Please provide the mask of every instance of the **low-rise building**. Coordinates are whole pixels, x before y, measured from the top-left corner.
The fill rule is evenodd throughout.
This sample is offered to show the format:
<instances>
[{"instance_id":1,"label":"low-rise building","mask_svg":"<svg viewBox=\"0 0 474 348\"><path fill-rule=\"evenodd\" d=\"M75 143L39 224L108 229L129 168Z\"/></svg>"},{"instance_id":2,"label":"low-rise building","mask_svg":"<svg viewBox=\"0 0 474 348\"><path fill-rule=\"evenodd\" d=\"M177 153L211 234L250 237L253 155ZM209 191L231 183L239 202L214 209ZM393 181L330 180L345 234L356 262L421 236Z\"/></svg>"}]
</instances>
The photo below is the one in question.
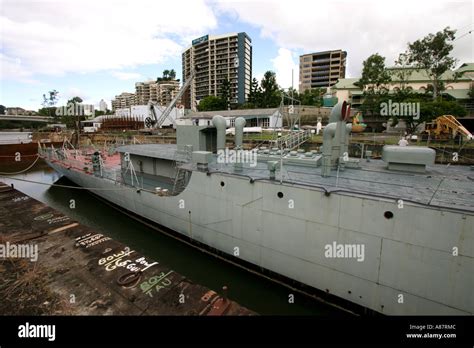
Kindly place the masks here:
<instances>
[{"instance_id":1,"label":"low-rise building","mask_svg":"<svg viewBox=\"0 0 474 348\"><path fill-rule=\"evenodd\" d=\"M235 127L235 118L242 117L247 120L245 127L261 127L262 129L277 128L282 128L282 115L279 108L267 108L265 109L250 109L232 110L216 111L194 112L188 114L185 118L188 119L192 119L197 125L211 125L212 119L215 115L223 116L227 121L229 127Z\"/></svg>"},{"instance_id":2,"label":"low-rise building","mask_svg":"<svg viewBox=\"0 0 474 348\"><path fill-rule=\"evenodd\" d=\"M474 110L474 105L470 102L469 91L472 87L474 82L474 63L466 63L456 70L446 72L442 75L441 79L445 86L445 90L441 91L441 95L451 96L464 106L472 113ZM425 93L432 83L424 70L415 70L412 68L399 68L393 67L388 69L392 79L386 86L388 93L393 93L400 89L403 82L397 74L402 69L407 71L405 87L417 93ZM359 108L363 101L363 90L355 84L359 81L359 78L345 78L339 80L332 88L339 101L345 101L351 103L353 108Z\"/></svg>"},{"instance_id":3,"label":"low-rise building","mask_svg":"<svg viewBox=\"0 0 474 348\"><path fill-rule=\"evenodd\" d=\"M15 115L32 116L37 115L37 112L32 110L26 110L20 107L8 107L6 108L5 109L5 114L8 115Z\"/></svg>"}]
</instances>

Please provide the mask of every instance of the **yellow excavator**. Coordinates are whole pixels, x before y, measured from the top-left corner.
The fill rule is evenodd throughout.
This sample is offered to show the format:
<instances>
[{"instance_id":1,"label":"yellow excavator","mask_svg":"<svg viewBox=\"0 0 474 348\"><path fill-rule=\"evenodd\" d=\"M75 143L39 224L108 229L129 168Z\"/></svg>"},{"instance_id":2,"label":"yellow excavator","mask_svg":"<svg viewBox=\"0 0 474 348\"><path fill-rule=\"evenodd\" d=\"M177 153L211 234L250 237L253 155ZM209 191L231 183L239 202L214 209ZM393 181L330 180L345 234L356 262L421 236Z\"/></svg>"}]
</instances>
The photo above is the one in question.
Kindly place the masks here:
<instances>
[{"instance_id":1,"label":"yellow excavator","mask_svg":"<svg viewBox=\"0 0 474 348\"><path fill-rule=\"evenodd\" d=\"M450 115L444 115L438 117L430 123L426 123L424 132L422 134L424 139L428 137L428 135L431 139L440 140L446 140L455 139L461 136L467 138L467 140L472 140L473 136L454 116Z\"/></svg>"}]
</instances>

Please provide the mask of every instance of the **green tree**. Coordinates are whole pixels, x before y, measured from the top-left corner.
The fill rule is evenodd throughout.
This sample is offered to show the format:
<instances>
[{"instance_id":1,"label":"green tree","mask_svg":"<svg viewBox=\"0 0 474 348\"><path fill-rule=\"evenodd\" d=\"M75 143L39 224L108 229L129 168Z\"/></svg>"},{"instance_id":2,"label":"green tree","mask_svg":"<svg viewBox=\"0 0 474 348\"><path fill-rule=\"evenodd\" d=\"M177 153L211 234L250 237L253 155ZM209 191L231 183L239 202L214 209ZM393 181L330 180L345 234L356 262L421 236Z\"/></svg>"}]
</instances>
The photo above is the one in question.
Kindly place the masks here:
<instances>
[{"instance_id":1,"label":"green tree","mask_svg":"<svg viewBox=\"0 0 474 348\"><path fill-rule=\"evenodd\" d=\"M388 71L385 66L385 57L380 56L377 52L367 58L363 63L363 68L361 77L356 85L362 89L372 91L376 93L385 91L387 84L391 81L391 77Z\"/></svg>"},{"instance_id":2,"label":"green tree","mask_svg":"<svg viewBox=\"0 0 474 348\"><path fill-rule=\"evenodd\" d=\"M320 88L316 88L312 89L307 89L301 94L300 95L300 100L302 105L311 106L318 106L318 107L322 105L322 97L325 93L324 89Z\"/></svg>"},{"instance_id":3,"label":"green tree","mask_svg":"<svg viewBox=\"0 0 474 348\"><path fill-rule=\"evenodd\" d=\"M74 113L75 111L76 112L75 105L80 104L83 102L83 99L78 96L76 96L68 100L66 106L62 107L64 112L61 117L60 119L61 123L65 123L67 127L72 127L77 129L79 121L84 119L83 115L81 115L81 109L77 114L75 113L73 115L69 114L69 111L71 107L71 105L74 105Z\"/></svg>"},{"instance_id":4,"label":"green tree","mask_svg":"<svg viewBox=\"0 0 474 348\"><path fill-rule=\"evenodd\" d=\"M80 121L85 120L85 116L81 114L83 110L78 110L79 111L77 114L73 115L63 115L61 118L61 123L64 123L68 127L74 128L76 133L75 134L72 140L73 144L78 144L78 135L80 131ZM83 100L80 96L76 96L68 100L66 108L69 109L72 103L74 106L82 103L84 101Z\"/></svg>"},{"instance_id":5,"label":"green tree","mask_svg":"<svg viewBox=\"0 0 474 348\"><path fill-rule=\"evenodd\" d=\"M471 83L470 88L468 93L468 97L469 96L471 100L474 100L474 83Z\"/></svg>"},{"instance_id":6,"label":"green tree","mask_svg":"<svg viewBox=\"0 0 474 348\"><path fill-rule=\"evenodd\" d=\"M262 96L263 92L256 78L253 78L252 81L250 91L248 98L248 105L246 106L253 105L253 107L260 107L262 99ZM251 108L249 107L244 107L247 108Z\"/></svg>"},{"instance_id":7,"label":"green tree","mask_svg":"<svg viewBox=\"0 0 474 348\"><path fill-rule=\"evenodd\" d=\"M285 92L288 97L292 97L296 101L301 101L301 97L299 93L295 88L291 87L290 86L286 92Z\"/></svg>"},{"instance_id":8,"label":"green tree","mask_svg":"<svg viewBox=\"0 0 474 348\"><path fill-rule=\"evenodd\" d=\"M433 84L429 83L431 84L428 84L425 90L425 94L430 96L431 99L434 99L435 88ZM440 92L445 90L445 85L444 81L439 81L436 90L437 88L439 98L441 98Z\"/></svg>"},{"instance_id":9,"label":"green tree","mask_svg":"<svg viewBox=\"0 0 474 348\"><path fill-rule=\"evenodd\" d=\"M430 117L432 118L427 120L429 121L434 118L444 115L452 115L458 117L464 117L467 113L466 109L462 106L456 101L436 100L437 101L432 101L421 103L420 112L422 116Z\"/></svg>"},{"instance_id":10,"label":"green tree","mask_svg":"<svg viewBox=\"0 0 474 348\"><path fill-rule=\"evenodd\" d=\"M433 88L433 99L437 98L441 90L441 76L447 71L454 68L457 60L449 56L453 48L452 42L454 42L456 30L451 30L448 26L442 31L440 31L435 34L430 34L412 43L408 44L407 56L408 62L414 66L418 70L424 70L431 81Z\"/></svg>"},{"instance_id":11,"label":"green tree","mask_svg":"<svg viewBox=\"0 0 474 348\"><path fill-rule=\"evenodd\" d=\"M420 113L419 118L415 118L412 116L399 117L405 121L408 133L414 133L419 125L425 122L429 122L438 117L444 115L452 115L458 117L464 117L467 113L466 109L454 100L449 101L445 100L432 100L431 96L426 94L412 94L412 96L398 101L408 103L419 103ZM398 123L398 118L394 117L394 121Z\"/></svg>"},{"instance_id":12,"label":"green tree","mask_svg":"<svg viewBox=\"0 0 474 348\"><path fill-rule=\"evenodd\" d=\"M251 102L244 102L246 103L238 104L236 107L236 109L254 109L259 107L259 106Z\"/></svg>"},{"instance_id":13,"label":"green tree","mask_svg":"<svg viewBox=\"0 0 474 348\"><path fill-rule=\"evenodd\" d=\"M471 82L471 86L469 88L469 92L467 92L467 94L469 97L469 102L471 111L472 113L472 108L474 105L474 83Z\"/></svg>"},{"instance_id":14,"label":"green tree","mask_svg":"<svg viewBox=\"0 0 474 348\"><path fill-rule=\"evenodd\" d=\"M431 100L427 101L421 102L420 109L420 119L413 122L409 119L407 123L408 128L414 131L417 126L423 122L430 122L434 119L440 116L445 115L452 115L457 117L461 117L465 116L467 112L465 108L460 105L457 101L435 100L436 101Z\"/></svg>"},{"instance_id":15,"label":"green tree","mask_svg":"<svg viewBox=\"0 0 474 348\"><path fill-rule=\"evenodd\" d=\"M230 81L226 78L222 83L220 88L219 95L223 102L226 107L225 109L230 109L231 99L230 101L231 95L231 85Z\"/></svg>"},{"instance_id":16,"label":"green tree","mask_svg":"<svg viewBox=\"0 0 474 348\"><path fill-rule=\"evenodd\" d=\"M262 98L260 106L264 108L279 107L281 99L280 90L276 80L276 76L275 72L271 71L267 71L264 76L261 82L262 94Z\"/></svg>"},{"instance_id":17,"label":"green tree","mask_svg":"<svg viewBox=\"0 0 474 348\"><path fill-rule=\"evenodd\" d=\"M45 110L43 112L45 113L44 116L48 116L52 117L57 121L56 111L56 107L55 106L58 101L59 97L59 92L55 89L50 91L46 94L43 94L43 100L42 105Z\"/></svg>"},{"instance_id":18,"label":"green tree","mask_svg":"<svg viewBox=\"0 0 474 348\"><path fill-rule=\"evenodd\" d=\"M174 69L171 69L169 72L169 76L170 80L174 80L176 77L176 73Z\"/></svg>"},{"instance_id":19,"label":"green tree","mask_svg":"<svg viewBox=\"0 0 474 348\"><path fill-rule=\"evenodd\" d=\"M199 103L197 107L198 111L215 111L226 110L227 106L225 102L222 98L214 96L210 96L204 97Z\"/></svg>"},{"instance_id":20,"label":"green tree","mask_svg":"<svg viewBox=\"0 0 474 348\"><path fill-rule=\"evenodd\" d=\"M0 105L0 115L4 115L6 110L6 107L4 105Z\"/></svg>"},{"instance_id":21,"label":"green tree","mask_svg":"<svg viewBox=\"0 0 474 348\"><path fill-rule=\"evenodd\" d=\"M76 96L74 97L69 100L68 100L67 104L75 104L73 105L79 104L83 102L83 99L78 96Z\"/></svg>"},{"instance_id":22,"label":"green tree","mask_svg":"<svg viewBox=\"0 0 474 348\"><path fill-rule=\"evenodd\" d=\"M361 77L356 84L359 87L363 90L363 96L364 100L360 109L365 114L378 115L380 111L380 104L387 95L388 93L388 84L391 80L390 74L385 66L385 57L383 57L377 53L375 53L368 57L363 63L363 68Z\"/></svg>"},{"instance_id":23,"label":"green tree","mask_svg":"<svg viewBox=\"0 0 474 348\"><path fill-rule=\"evenodd\" d=\"M176 79L176 73L174 69L169 70L167 69L163 71L163 73L162 77L157 77L156 82L158 82L174 80Z\"/></svg>"},{"instance_id":24,"label":"green tree","mask_svg":"<svg viewBox=\"0 0 474 348\"><path fill-rule=\"evenodd\" d=\"M43 101L42 103L43 107L52 107L57 103L59 96L59 92L56 90L51 90L53 91L49 91L47 94L43 94Z\"/></svg>"},{"instance_id":25,"label":"green tree","mask_svg":"<svg viewBox=\"0 0 474 348\"><path fill-rule=\"evenodd\" d=\"M393 71L393 75L397 77L399 82L399 87L395 91L396 96L400 99L410 97L413 93L412 88L408 87L408 82L409 78L413 72L413 68L409 65L408 55L406 52L400 54L398 58L395 62L395 68Z\"/></svg>"},{"instance_id":26,"label":"green tree","mask_svg":"<svg viewBox=\"0 0 474 348\"><path fill-rule=\"evenodd\" d=\"M38 115L41 116L46 116L51 117L51 111L49 107L45 107L38 109ZM53 116L57 115L56 114L55 111L56 109L54 106L53 111Z\"/></svg>"}]
</instances>

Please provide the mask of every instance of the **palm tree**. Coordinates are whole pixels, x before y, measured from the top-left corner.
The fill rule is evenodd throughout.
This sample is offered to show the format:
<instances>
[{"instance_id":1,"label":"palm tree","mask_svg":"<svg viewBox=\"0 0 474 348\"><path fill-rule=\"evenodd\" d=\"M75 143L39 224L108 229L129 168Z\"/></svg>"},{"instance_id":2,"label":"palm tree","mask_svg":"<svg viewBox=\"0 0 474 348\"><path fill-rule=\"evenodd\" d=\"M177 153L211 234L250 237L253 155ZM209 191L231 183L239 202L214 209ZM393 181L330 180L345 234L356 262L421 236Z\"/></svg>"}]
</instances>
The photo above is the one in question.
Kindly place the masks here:
<instances>
[{"instance_id":1,"label":"palm tree","mask_svg":"<svg viewBox=\"0 0 474 348\"><path fill-rule=\"evenodd\" d=\"M176 73L174 69L171 69L169 72L169 77L172 81L173 80L176 78Z\"/></svg>"},{"instance_id":2,"label":"palm tree","mask_svg":"<svg viewBox=\"0 0 474 348\"><path fill-rule=\"evenodd\" d=\"M167 79L169 74L170 74L170 71L168 70L164 70L163 73L163 78L166 79Z\"/></svg>"}]
</instances>

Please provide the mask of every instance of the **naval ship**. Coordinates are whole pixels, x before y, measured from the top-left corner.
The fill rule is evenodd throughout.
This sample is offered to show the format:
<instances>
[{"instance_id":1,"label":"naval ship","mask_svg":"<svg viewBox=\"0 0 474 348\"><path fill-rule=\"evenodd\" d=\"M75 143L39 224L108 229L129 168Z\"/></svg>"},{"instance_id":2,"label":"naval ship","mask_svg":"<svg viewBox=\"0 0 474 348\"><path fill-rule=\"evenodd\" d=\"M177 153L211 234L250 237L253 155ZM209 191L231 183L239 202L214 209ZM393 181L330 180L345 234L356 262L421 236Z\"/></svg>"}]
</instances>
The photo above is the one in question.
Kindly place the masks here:
<instances>
[{"instance_id":1,"label":"naval ship","mask_svg":"<svg viewBox=\"0 0 474 348\"><path fill-rule=\"evenodd\" d=\"M67 149L41 146L40 153L50 166L70 180L128 212L171 230L183 238L266 272L283 277L318 293L323 292L348 304L387 315L474 315L474 172L470 166L435 164L435 151L429 147L407 146L384 146L382 159L348 157L348 148L352 123L348 122L350 106L342 101L333 107L328 124L323 131L323 145L320 151L289 151L284 142L273 148L260 148L252 152L257 157L255 161L234 161L222 156L229 147L236 151L242 151L243 128L246 120L238 117L235 122L235 143L226 144L226 119L216 115L208 125L200 125L191 119L179 119L176 126L177 144L143 144L119 146L107 151Z\"/></svg>"}]
</instances>

